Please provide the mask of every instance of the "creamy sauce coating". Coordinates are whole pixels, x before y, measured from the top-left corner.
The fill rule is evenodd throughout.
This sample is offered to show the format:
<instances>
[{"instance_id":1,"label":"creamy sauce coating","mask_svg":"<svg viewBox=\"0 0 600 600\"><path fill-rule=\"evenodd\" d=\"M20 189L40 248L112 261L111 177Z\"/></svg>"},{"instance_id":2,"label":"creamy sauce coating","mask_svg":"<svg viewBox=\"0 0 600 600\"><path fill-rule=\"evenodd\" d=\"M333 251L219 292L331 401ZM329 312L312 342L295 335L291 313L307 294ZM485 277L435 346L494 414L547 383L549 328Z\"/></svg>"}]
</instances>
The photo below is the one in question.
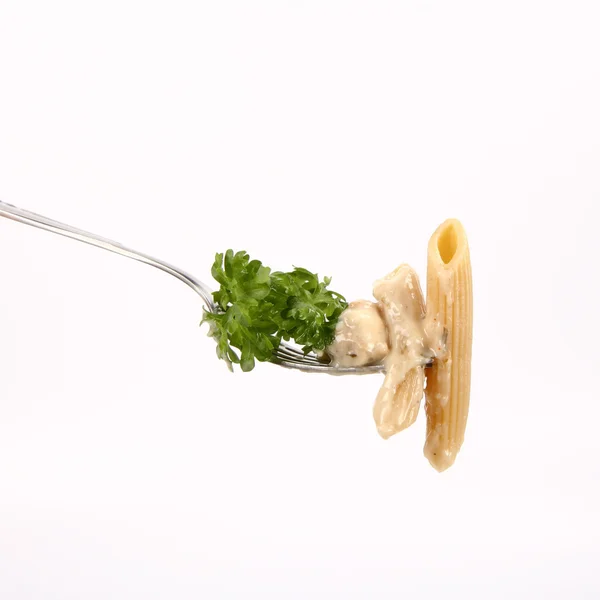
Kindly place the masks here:
<instances>
[{"instance_id":1,"label":"creamy sauce coating","mask_svg":"<svg viewBox=\"0 0 600 600\"><path fill-rule=\"evenodd\" d=\"M422 365L427 361L428 350L424 325L425 309L423 297L417 275L409 265L400 265L397 269L385 277L375 282L373 293L383 310L388 331L390 346L390 352L385 360L386 371L388 375L392 374L391 385L396 386L404 380L407 372L415 366Z\"/></svg>"},{"instance_id":2,"label":"creamy sauce coating","mask_svg":"<svg viewBox=\"0 0 600 600\"><path fill-rule=\"evenodd\" d=\"M424 322L425 318L425 305L417 275L409 265L400 265L397 269L375 283L373 293L383 309L389 337L390 351L384 361L386 373L384 381L376 400L376 407L394 407L394 398L397 394L409 371L414 368L423 366L427 361L430 354L425 334ZM409 416L414 409L413 402L420 403L421 394L411 403L407 402L404 407L405 414L398 421L400 427L409 421Z\"/></svg>"},{"instance_id":3,"label":"creamy sauce coating","mask_svg":"<svg viewBox=\"0 0 600 600\"><path fill-rule=\"evenodd\" d=\"M335 341L327 350L333 365L345 367L354 367L380 363L389 353L387 328L380 308L376 303L364 300L350 302L347 308L342 314L336 326L336 334Z\"/></svg>"},{"instance_id":4,"label":"creamy sauce coating","mask_svg":"<svg viewBox=\"0 0 600 600\"><path fill-rule=\"evenodd\" d=\"M377 303L365 300L352 301L341 315L336 327L335 341L326 349L333 366L354 367L384 363L387 369L394 367L400 380L414 365L427 363L432 357L443 356L445 347L444 330L436 315L426 315L423 296L417 274L409 265L404 264L383 278L374 282L374 293Z\"/></svg>"},{"instance_id":5,"label":"creamy sauce coating","mask_svg":"<svg viewBox=\"0 0 600 600\"><path fill-rule=\"evenodd\" d=\"M355 367L383 363L385 367L385 377L376 400L374 413L378 429L382 437L388 437L413 423L416 417L424 386L423 368L433 358L443 357L445 350L444 330L437 315L426 315L425 303L417 274L409 265L403 264L386 276L375 282L373 292L377 303L361 300L352 302L342 314L336 328L336 336L333 344L326 350L334 366ZM412 389L400 388L413 368L417 370L407 383Z\"/></svg>"}]
</instances>

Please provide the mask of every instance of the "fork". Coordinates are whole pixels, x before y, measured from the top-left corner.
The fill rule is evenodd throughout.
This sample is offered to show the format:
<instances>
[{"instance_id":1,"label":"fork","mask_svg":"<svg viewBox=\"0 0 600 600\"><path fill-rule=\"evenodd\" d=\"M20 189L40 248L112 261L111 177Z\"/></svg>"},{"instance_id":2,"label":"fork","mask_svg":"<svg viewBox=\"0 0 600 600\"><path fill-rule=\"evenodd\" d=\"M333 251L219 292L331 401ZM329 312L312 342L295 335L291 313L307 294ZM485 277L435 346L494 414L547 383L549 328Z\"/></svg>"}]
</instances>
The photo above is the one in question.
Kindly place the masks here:
<instances>
[{"instance_id":1,"label":"fork","mask_svg":"<svg viewBox=\"0 0 600 600\"><path fill-rule=\"evenodd\" d=\"M182 281L197 293L201 298L207 311L217 313L220 309L213 300L211 289L204 283L185 271L166 262L130 248L106 238L71 226L4 202L0 200L0 216L34 227L86 243L115 253L149 265L165 272ZM327 373L332 375L367 374L382 372L384 368L382 364L360 367L337 367L326 363L314 353L305 354L297 345L282 341L269 362L282 367L313 373Z\"/></svg>"}]
</instances>

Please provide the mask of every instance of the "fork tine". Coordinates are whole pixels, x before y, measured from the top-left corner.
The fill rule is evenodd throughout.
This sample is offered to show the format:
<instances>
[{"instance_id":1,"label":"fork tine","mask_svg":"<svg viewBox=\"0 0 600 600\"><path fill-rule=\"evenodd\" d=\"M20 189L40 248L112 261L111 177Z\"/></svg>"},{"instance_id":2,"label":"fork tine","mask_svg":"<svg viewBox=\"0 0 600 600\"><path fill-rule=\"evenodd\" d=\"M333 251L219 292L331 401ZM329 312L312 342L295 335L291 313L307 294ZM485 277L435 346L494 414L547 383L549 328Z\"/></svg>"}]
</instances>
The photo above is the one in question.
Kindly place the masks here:
<instances>
[{"instance_id":1,"label":"fork tine","mask_svg":"<svg viewBox=\"0 0 600 600\"><path fill-rule=\"evenodd\" d=\"M322 364L327 361L320 360L313 352L306 354L297 346L282 341L276 351L291 357L294 357L300 360Z\"/></svg>"},{"instance_id":2,"label":"fork tine","mask_svg":"<svg viewBox=\"0 0 600 600\"><path fill-rule=\"evenodd\" d=\"M274 364L285 368L298 370L310 373L326 373L332 375L359 375L377 373L383 372L383 365L375 365L364 367L333 367L328 364L310 364L300 361L296 361L282 360L274 356L271 362Z\"/></svg>"},{"instance_id":3,"label":"fork tine","mask_svg":"<svg viewBox=\"0 0 600 600\"><path fill-rule=\"evenodd\" d=\"M280 353L275 353L274 357L277 361L288 362L300 365L313 366L327 366L327 363L321 363L317 361L309 361L301 359L295 357Z\"/></svg>"},{"instance_id":4,"label":"fork tine","mask_svg":"<svg viewBox=\"0 0 600 600\"><path fill-rule=\"evenodd\" d=\"M385 366L381 364L358 367L336 367L328 363L320 361L313 353L305 355L300 351L292 346L282 343L274 354L271 362L277 365L290 369L300 370L306 372L316 372L327 373L333 375L340 375L353 374L358 375L384 372ZM424 354L422 367L428 368L433 365L433 358Z\"/></svg>"},{"instance_id":5,"label":"fork tine","mask_svg":"<svg viewBox=\"0 0 600 600\"><path fill-rule=\"evenodd\" d=\"M287 359L297 361L306 364L327 364L327 362L319 360L315 355L301 355L290 351L286 348L281 348L276 350L275 354L283 359Z\"/></svg>"},{"instance_id":6,"label":"fork tine","mask_svg":"<svg viewBox=\"0 0 600 600\"><path fill-rule=\"evenodd\" d=\"M285 341L281 341L280 345L279 343L279 348L283 348L290 352L291 353L299 356L302 357L306 356L305 354L299 347L295 345Z\"/></svg>"}]
</instances>

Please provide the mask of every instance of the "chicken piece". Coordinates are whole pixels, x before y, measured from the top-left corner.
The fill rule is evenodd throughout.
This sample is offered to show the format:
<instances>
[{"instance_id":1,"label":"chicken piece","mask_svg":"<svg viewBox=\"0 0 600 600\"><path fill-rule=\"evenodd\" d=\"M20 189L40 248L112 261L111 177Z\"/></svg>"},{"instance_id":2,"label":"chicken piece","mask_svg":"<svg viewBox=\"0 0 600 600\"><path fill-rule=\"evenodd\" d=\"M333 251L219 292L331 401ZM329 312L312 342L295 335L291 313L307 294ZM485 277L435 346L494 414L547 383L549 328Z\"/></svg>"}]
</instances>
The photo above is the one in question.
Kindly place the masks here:
<instances>
[{"instance_id":1,"label":"chicken piece","mask_svg":"<svg viewBox=\"0 0 600 600\"><path fill-rule=\"evenodd\" d=\"M357 367L379 363L385 358L389 351L387 328L377 303L364 300L352 301L341 315L336 327L335 341L326 350L334 366L349 367Z\"/></svg>"}]
</instances>

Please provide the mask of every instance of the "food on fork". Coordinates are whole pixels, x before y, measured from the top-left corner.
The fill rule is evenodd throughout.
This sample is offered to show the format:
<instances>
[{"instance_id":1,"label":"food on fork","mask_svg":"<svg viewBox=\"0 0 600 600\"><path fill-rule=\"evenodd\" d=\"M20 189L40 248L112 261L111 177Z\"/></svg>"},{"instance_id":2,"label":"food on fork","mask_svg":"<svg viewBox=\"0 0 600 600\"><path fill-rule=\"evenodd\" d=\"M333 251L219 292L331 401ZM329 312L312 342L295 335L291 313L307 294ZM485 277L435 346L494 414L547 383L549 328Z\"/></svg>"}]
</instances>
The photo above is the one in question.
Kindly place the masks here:
<instances>
[{"instance_id":1,"label":"food on fork","mask_svg":"<svg viewBox=\"0 0 600 600\"><path fill-rule=\"evenodd\" d=\"M226 254L217 254L211 272L221 288L212 294L220 311L216 313L205 309L202 322L209 322L209 335L217 341L217 356L226 361L231 369L232 363L238 363L244 372L254 369L255 361L270 361L282 340L293 340L302 346L306 354L314 350L323 351L333 340L337 321L348 304L342 295L327 289L331 279L326 277L320 282L318 275L302 268L295 268L290 272L273 272L257 260L251 260L246 252L227 250Z\"/></svg>"},{"instance_id":2,"label":"food on fork","mask_svg":"<svg viewBox=\"0 0 600 600\"><path fill-rule=\"evenodd\" d=\"M327 347L327 355L331 358L331 365L345 367L356 367L380 363L389 354L388 333L382 308L379 304L365 300L358 300L350 303L340 316L335 329L335 342Z\"/></svg>"},{"instance_id":3,"label":"food on fork","mask_svg":"<svg viewBox=\"0 0 600 600\"><path fill-rule=\"evenodd\" d=\"M269 361L283 340L295 340L307 354L312 352L333 367L362 367L368 365L384 365L385 376L374 405L373 414L378 432L386 439L412 425L416 420L425 387L427 422L425 455L436 470L443 471L453 464L463 442L469 406L472 333L472 288L469 252L465 231L458 220L448 220L437 229L428 244L427 305L424 300L417 274L410 266L403 264L374 284L373 294L376 301L360 300L347 303L343 296L328 289L331 279L326 277L322 282L317 275L305 269L296 268L290 272L272 272L244 252L217 254L212 270L213 276L222 286L213 296L221 311L217 313L205 311L203 320L210 324L209 334L217 340L217 355L231 364L238 363L245 372L255 367L255 360Z\"/></svg>"},{"instance_id":4,"label":"food on fork","mask_svg":"<svg viewBox=\"0 0 600 600\"><path fill-rule=\"evenodd\" d=\"M385 277L375 282L373 293L380 304L385 315L391 351L385 359L386 375L374 405L374 416L379 433L385 439L413 424L416 419L424 388L424 366L435 352L430 348L437 343L428 339L425 330L425 305L417 275L409 265L400 265L397 269Z\"/></svg>"},{"instance_id":5,"label":"food on fork","mask_svg":"<svg viewBox=\"0 0 600 600\"><path fill-rule=\"evenodd\" d=\"M470 259L466 235L460 221L449 219L435 231L428 245L427 302L425 306L417 275L411 267L403 264L375 283L373 294L376 301L358 300L348 304L342 295L328 289L331 278L319 279L318 275L300 267L288 272L273 272L243 251L216 255L211 272L221 287L215 292L191 274L169 263L106 238L0 201L0 216L104 249L163 271L183 282L201 297L205 307L202 321L209 324L209 334L217 341L217 355L231 367L235 362L245 371L253 370L256 360L272 362L285 368L338 375L385 372L384 380L375 402L373 414L379 434L386 439L415 423L425 385L427 430L424 452L434 468L441 472L453 464L463 443L469 407L472 334L472 288Z\"/></svg>"},{"instance_id":6,"label":"food on fork","mask_svg":"<svg viewBox=\"0 0 600 600\"><path fill-rule=\"evenodd\" d=\"M434 362L427 375L426 402L427 424L427 437L424 451L431 464L439 471L443 471L453 464L464 440L470 400L472 333L472 281L470 255L465 231L458 220L448 220L441 225L432 236L428 248L427 287L427 309L436 316L438 325L447 332L446 353Z\"/></svg>"}]
</instances>

